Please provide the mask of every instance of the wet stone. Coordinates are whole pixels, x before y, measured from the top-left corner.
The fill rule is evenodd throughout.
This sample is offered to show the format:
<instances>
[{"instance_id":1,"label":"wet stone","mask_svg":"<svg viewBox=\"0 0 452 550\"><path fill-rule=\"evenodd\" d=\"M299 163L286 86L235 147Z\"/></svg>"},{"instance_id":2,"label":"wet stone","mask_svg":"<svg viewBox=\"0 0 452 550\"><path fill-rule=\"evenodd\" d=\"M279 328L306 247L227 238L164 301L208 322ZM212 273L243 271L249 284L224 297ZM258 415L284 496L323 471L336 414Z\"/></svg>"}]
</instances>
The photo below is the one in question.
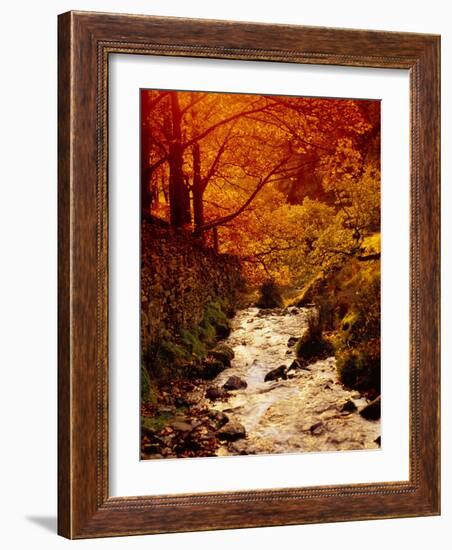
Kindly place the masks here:
<instances>
[{"instance_id":1,"label":"wet stone","mask_svg":"<svg viewBox=\"0 0 452 550\"><path fill-rule=\"evenodd\" d=\"M265 375L264 380L265 382L270 381L276 381L282 379L286 380L287 378L287 368L285 365L281 365L281 366L277 368L272 370Z\"/></svg>"},{"instance_id":2,"label":"wet stone","mask_svg":"<svg viewBox=\"0 0 452 550\"><path fill-rule=\"evenodd\" d=\"M220 440L235 441L246 437L246 431L243 425L238 422L234 421L230 421L222 427L218 432L218 436Z\"/></svg>"},{"instance_id":3,"label":"wet stone","mask_svg":"<svg viewBox=\"0 0 452 550\"><path fill-rule=\"evenodd\" d=\"M379 396L374 400L367 405L360 411L360 415L364 418L368 420L376 420L380 419L381 413L381 401Z\"/></svg>"},{"instance_id":4,"label":"wet stone","mask_svg":"<svg viewBox=\"0 0 452 550\"><path fill-rule=\"evenodd\" d=\"M350 399L349 399L341 406L340 411L343 412L355 412L357 409L357 407L355 403Z\"/></svg>"},{"instance_id":5,"label":"wet stone","mask_svg":"<svg viewBox=\"0 0 452 550\"><path fill-rule=\"evenodd\" d=\"M310 431L312 435L318 436L323 434L324 430L324 426L322 422L317 422L310 427Z\"/></svg>"},{"instance_id":6,"label":"wet stone","mask_svg":"<svg viewBox=\"0 0 452 550\"><path fill-rule=\"evenodd\" d=\"M193 429L192 425L186 422L182 421L175 421L170 424L171 427L175 430L181 432L189 432Z\"/></svg>"},{"instance_id":7,"label":"wet stone","mask_svg":"<svg viewBox=\"0 0 452 550\"><path fill-rule=\"evenodd\" d=\"M231 376L225 383L222 387L226 390L231 390L229 391L243 389L247 387L247 382L241 378L237 376Z\"/></svg>"},{"instance_id":8,"label":"wet stone","mask_svg":"<svg viewBox=\"0 0 452 550\"><path fill-rule=\"evenodd\" d=\"M206 393L206 398L212 401L225 397L227 394L225 391L220 388L216 386L212 386L207 388Z\"/></svg>"}]
</instances>

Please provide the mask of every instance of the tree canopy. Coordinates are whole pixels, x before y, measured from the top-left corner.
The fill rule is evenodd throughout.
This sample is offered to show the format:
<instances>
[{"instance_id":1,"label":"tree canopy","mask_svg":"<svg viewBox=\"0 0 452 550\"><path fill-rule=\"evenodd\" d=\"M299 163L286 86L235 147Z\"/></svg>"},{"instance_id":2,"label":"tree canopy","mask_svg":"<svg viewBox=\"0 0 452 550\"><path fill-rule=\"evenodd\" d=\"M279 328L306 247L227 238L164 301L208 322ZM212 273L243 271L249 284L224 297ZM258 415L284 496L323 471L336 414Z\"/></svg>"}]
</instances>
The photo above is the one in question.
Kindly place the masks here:
<instances>
[{"instance_id":1,"label":"tree canopy","mask_svg":"<svg viewBox=\"0 0 452 550\"><path fill-rule=\"evenodd\" d=\"M380 230L380 102L366 100L147 90L142 90L141 97L141 171L142 217L154 216L165 220L177 229L193 233L203 245L215 247L219 252L237 255L242 259L245 273L252 284L271 278L281 284L300 285L321 270L329 267L349 256L366 259L366 238Z\"/></svg>"}]
</instances>

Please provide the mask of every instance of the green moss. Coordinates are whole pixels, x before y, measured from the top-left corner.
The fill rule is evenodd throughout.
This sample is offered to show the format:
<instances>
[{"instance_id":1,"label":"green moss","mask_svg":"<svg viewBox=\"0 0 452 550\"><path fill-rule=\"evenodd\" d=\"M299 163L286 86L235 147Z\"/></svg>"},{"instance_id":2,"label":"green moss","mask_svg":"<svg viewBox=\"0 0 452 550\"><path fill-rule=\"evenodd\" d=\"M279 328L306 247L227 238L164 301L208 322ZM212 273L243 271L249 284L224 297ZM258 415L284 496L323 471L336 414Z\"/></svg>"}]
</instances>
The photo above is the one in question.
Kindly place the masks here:
<instances>
[{"instance_id":1,"label":"green moss","mask_svg":"<svg viewBox=\"0 0 452 550\"><path fill-rule=\"evenodd\" d=\"M150 387L150 378L148 373L143 363L140 367L140 380L141 400L143 401L147 401Z\"/></svg>"},{"instance_id":2,"label":"green moss","mask_svg":"<svg viewBox=\"0 0 452 550\"><path fill-rule=\"evenodd\" d=\"M204 319L209 322L214 326L219 325L227 325L228 321L227 317L222 308L222 302L218 300L210 303L205 306L204 315Z\"/></svg>"},{"instance_id":3,"label":"green moss","mask_svg":"<svg viewBox=\"0 0 452 550\"><path fill-rule=\"evenodd\" d=\"M222 300L216 300L209 303L205 306L203 318L200 324L201 333L204 339L202 340L208 345L213 345L216 339L225 337L230 333L230 328L228 318L223 309L225 306Z\"/></svg>"},{"instance_id":4,"label":"green moss","mask_svg":"<svg viewBox=\"0 0 452 550\"><path fill-rule=\"evenodd\" d=\"M174 341L166 332L161 338L158 343L150 347L143 352L142 362L148 375L149 379L157 383L162 380L166 380L170 377L178 376L180 367L188 362L192 358L189 350L179 343Z\"/></svg>"},{"instance_id":5,"label":"green moss","mask_svg":"<svg viewBox=\"0 0 452 550\"><path fill-rule=\"evenodd\" d=\"M141 425L142 429L147 430L154 432L157 432L161 430L167 425L169 420L173 417L173 413L161 413L151 417L147 417L141 416Z\"/></svg>"},{"instance_id":6,"label":"green moss","mask_svg":"<svg viewBox=\"0 0 452 550\"><path fill-rule=\"evenodd\" d=\"M359 317L358 313L352 310L351 310L343 317L341 325L341 329L346 332L351 330L354 325Z\"/></svg>"},{"instance_id":7,"label":"green moss","mask_svg":"<svg viewBox=\"0 0 452 550\"><path fill-rule=\"evenodd\" d=\"M319 311L316 309L312 309L307 319L308 323L306 330L296 343L295 350L297 358L303 360L310 362L326 357L333 352L331 344L322 334Z\"/></svg>"},{"instance_id":8,"label":"green moss","mask_svg":"<svg viewBox=\"0 0 452 550\"><path fill-rule=\"evenodd\" d=\"M180 337L181 343L186 350L195 358L200 359L204 357L207 351L205 344L200 340L199 334L199 330L196 328L191 330L185 329L180 330Z\"/></svg>"},{"instance_id":9,"label":"green moss","mask_svg":"<svg viewBox=\"0 0 452 550\"><path fill-rule=\"evenodd\" d=\"M345 385L362 390L380 389L380 271L374 264L374 270L370 265L365 265L354 274L347 282L346 288L348 292L347 310L338 324L335 340L336 355L338 372L341 380Z\"/></svg>"},{"instance_id":10,"label":"green moss","mask_svg":"<svg viewBox=\"0 0 452 550\"><path fill-rule=\"evenodd\" d=\"M300 292L290 301L288 305L291 305L301 307L305 306L307 304L318 301L319 296L321 296L322 291L326 283L326 277L325 273L321 272L312 278L305 284Z\"/></svg>"},{"instance_id":11,"label":"green moss","mask_svg":"<svg viewBox=\"0 0 452 550\"><path fill-rule=\"evenodd\" d=\"M204 309L203 317L199 325L181 329L178 334L172 335L162 328L159 340L143 353L143 364L145 373L142 377L142 399L146 400L148 394L149 380L153 380L157 383L176 377L189 377L199 370L200 365L211 347L215 346L219 338L224 338L229 334L230 330L228 318L223 309L227 306L224 301L218 299L207 304Z\"/></svg>"},{"instance_id":12,"label":"green moss","mask_svg":"<svg viewBox=\"0 0 452 550\"><path fill-rule=\"evenodd\" d=\"M150 377L148 372L143 363L140 367L140 394L142 403L154 403L156 400L155 391L154 393L153 388Z\"/></svg>"},{"instance_id":13,"label":"green moss","mask_svg":"<svg viewBox=\"0 0 452 550\"><path fill-rule=\"evenodd\" d=\"M179 344L169 340L163 340L159 343L158 354L157 352L158 359L166 365L170 365L174 363L179 364L189 359L189 353L188 349Z\"/></svg>"},{"instance_id":14,"label":"green moss","mask_svg":"<svg viewBox=\"0 0 452 550\"><path fill-rule=\"evenodd\" d=\"M200 340L207 345L211 345L215 342L216 338L216 330L214 326L208 322L203 320L198 328Z\"/></svg>"}]
</instances>

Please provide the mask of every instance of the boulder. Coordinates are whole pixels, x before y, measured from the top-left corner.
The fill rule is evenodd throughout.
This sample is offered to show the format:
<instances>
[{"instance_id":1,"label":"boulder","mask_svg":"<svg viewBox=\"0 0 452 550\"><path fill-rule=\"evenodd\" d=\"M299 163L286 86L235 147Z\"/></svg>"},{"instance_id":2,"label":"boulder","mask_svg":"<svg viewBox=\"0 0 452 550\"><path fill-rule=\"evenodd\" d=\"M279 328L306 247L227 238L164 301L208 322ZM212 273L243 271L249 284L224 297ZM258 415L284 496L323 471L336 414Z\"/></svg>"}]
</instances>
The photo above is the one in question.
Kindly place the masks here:
<instances>
[{"instance_id":1,"label":"boulder","mask_svg":"<svg viewBox=\"0 0 452 550\"><path fill-rule=\"evenodd\" d=\"M296 370L303 370L310 371L310 369L301 362L300 361L296 359L297 360L294 360L288 368L288 372Z\"/></svg>"},{"instance_id":2,"label":"boulder","mask_svg":"<svg viewBox=\"0 0 452 550\"><path fill-rule=\"evenodd\" d=\"M209 352L208 356L218 361L222 362L225 367L231 367L231 361L234 357L234 351L228 345L222 344L217 346Z\"/></svg>"},{"instance_id":3,"label":"boulder","mask_svg":"<svg viewBox=\"0 0 452 550\"><path fill-rule=\"evenodd\" d=\"M190 404L186 397L177 396L174 400L175 405L178 407L186 407L190 406Z\"/></svg>"},{"instance_id":4,"label":"boulder","mask_svg":"<svg viewBox=\"0 0 452 550\"><path fill-rule=\"evenodd\" d=\"M223 362L213 357L207 357L201 366L196 369L197 373L197 377L201 378L205 380L213 380L219 374L228 367Z\"/></svg>"},{"instance_id":5,"label":"boulder","mask_svg":"<svg viewBox=\"0 0 452 550\"><path fill-rule=\"evenodd\" d=\"M187 422L186 422L180 420L176 420L170 424L171 428L172 428L176 431L181 432L188 432L192 431L193 427L192 425Z\"/></svg>"},{"instance_id":6,"label":"boulder","mask_svg":"<svg viewBox=\"0 0 452 550\"><path fill-rule=\"evenodd\" d=\"M153 438L156 434L156 431L147 427L142 425L141 428L141 437L143 437L145 436L149 438Z\"/></svg>"},{"instance_id":7,"label":"boulder","mask_svg":"<svg viewBox=\"0 0 452 550\"><path fill-rule=\"evenodd\" d=\"M195 439L190 433L188 436L178 440L174 448L177 456L183 456L188 451L195 452L201 450L201 446L200 442Z\"/></svg>"},{"instance_id":8,"label":"boulder","mask_svg":"<svg viewBox=\"0 0 452 550\"><path fill-rule=\"evenodd\" d=\"M171 414L176 412L176 407L172 406L160 406L158 410L158 411L160 414L169 413Z\"/></svg>"},{"instance_id":9,"label":"boulder","mask_svg":"<svg viewBox=\"0 0 452 550\"><path fill-rule=\"evenodd\" d=\"M211 386L206 389L206 393L205 394L206 398L212 401L219 399L220 399L226 395L226 392L217 386Z\"/></svg>"},{"instance_id":10,"label":"boulder","mask_svg":"<svg viewBox=\"0 0 452 550\"><path fill-rule=\"evenodd\" d=\"M364 418L368 420L376 420L380 419L381 415L381 400L379 395L377 398L372 401L360 410L360 415Z\"/></svg>"},{"instance_id":11,"label":"boulder","mask_svg":"<svg viewBox=\"0 0 452 550\"><path fill-rule=\"evenodd\" d=\"M246 381L237 376L230 376L223 386L224 390L236 390L243 389L247 387L247 385Z\"/></svg>"},{"instance_id":12,"label":"boulder","mask_svg":"<svg viewBox=\"0 0 452 550\"><path fill-rule=\"evenodd\" d=\"M221 362L224 366L226 368L231 366L231 361L227 355L220 351L213 350L211 351L210 351L208 355L209 359L213 360L214 361L212 362L217 361Z\"/></svg>"},{"instance_id":13,"label":"boulder","mask_svg":"<svg viewBox=\"0 0 452 550\"><path fill-rule=\"evenodd\" d=\"M270 371L265 375L264 382L271 381L275 381L281 379L287 380L287 368L285 365L281 365L281 366L274 369Z\"/></svg>"},{"instance_id":14,"label":"boulder","mask_svg":"<svg viewBox=\"0 0 452 550\"><path fill-rule=\"evenodd\" d=\"M216 335L218 339L222 339L226 338L230 335L231 331L231 327L227 324L220 324L215 327L216 333Z\"/></svg>"},{"instance_id":15,"label":"boulder","mask_svg":"<svg viewBox=\"0 0 452 550\"><path fill-rule=\"evenodd\" d=\"M246 437L246 431L243 425L238 422L234 421L228 421L224 426L220 428L218 432L218 436L220 440L229 441L235 441L239 439L242 439Z\"/></svg>"},{"instance_id":16,"label":"boulder","mask_svg":"<svg viewBox=\"0 0 452 550\"><path fill-rule=\"evenodd\" d=\"M341 406L340 411L343 412L355 412L357 409L357 407L355 403L350 399L349 399Z\"/></svg>"},{"instance_id":17,"label":"boulder","mask_svg":"<svg viewBox=\"0 0 452 550\"><path fill-rule=\"evenodd\" d=\"M214 349L213 351L221 352L231 360L233 359L235 354L234 353L233 348L225 344L218 344Z\"/></svg>"}]
</instances>

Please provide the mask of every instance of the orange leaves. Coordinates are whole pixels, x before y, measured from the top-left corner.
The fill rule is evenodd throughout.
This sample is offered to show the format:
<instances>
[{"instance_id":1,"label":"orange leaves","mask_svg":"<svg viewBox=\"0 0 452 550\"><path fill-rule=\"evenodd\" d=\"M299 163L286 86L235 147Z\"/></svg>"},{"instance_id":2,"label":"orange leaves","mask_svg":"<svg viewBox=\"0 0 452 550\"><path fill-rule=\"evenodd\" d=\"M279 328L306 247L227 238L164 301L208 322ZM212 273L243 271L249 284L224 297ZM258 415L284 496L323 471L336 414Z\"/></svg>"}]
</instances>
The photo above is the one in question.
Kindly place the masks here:
<instances>
[{"instance_id":1,"label":"orange leaves","mask_svg":"<svg viewBox=\"0 0 452 550\"><path fill-rule=\"evenodd\" d=\"M366 232L378 230L380 193L379 154L379 101L195 92L179 92L142 90L142 190L146 188L150 214L169 220L173 200L184 200L184 209L190 212L184 227L198 231L207 228L204 241L208 244L212 242L211 228L217 223L219 250L241 256L249 279L254 283L270 276L283 283L297 282L342 254L356 250ZM170 158L176 139L180 153L180 184L184 188L178 199L170 191ZM176 133L171 115L172 94L177 94L181 117Z\"/></svg>"}]
</instances>

